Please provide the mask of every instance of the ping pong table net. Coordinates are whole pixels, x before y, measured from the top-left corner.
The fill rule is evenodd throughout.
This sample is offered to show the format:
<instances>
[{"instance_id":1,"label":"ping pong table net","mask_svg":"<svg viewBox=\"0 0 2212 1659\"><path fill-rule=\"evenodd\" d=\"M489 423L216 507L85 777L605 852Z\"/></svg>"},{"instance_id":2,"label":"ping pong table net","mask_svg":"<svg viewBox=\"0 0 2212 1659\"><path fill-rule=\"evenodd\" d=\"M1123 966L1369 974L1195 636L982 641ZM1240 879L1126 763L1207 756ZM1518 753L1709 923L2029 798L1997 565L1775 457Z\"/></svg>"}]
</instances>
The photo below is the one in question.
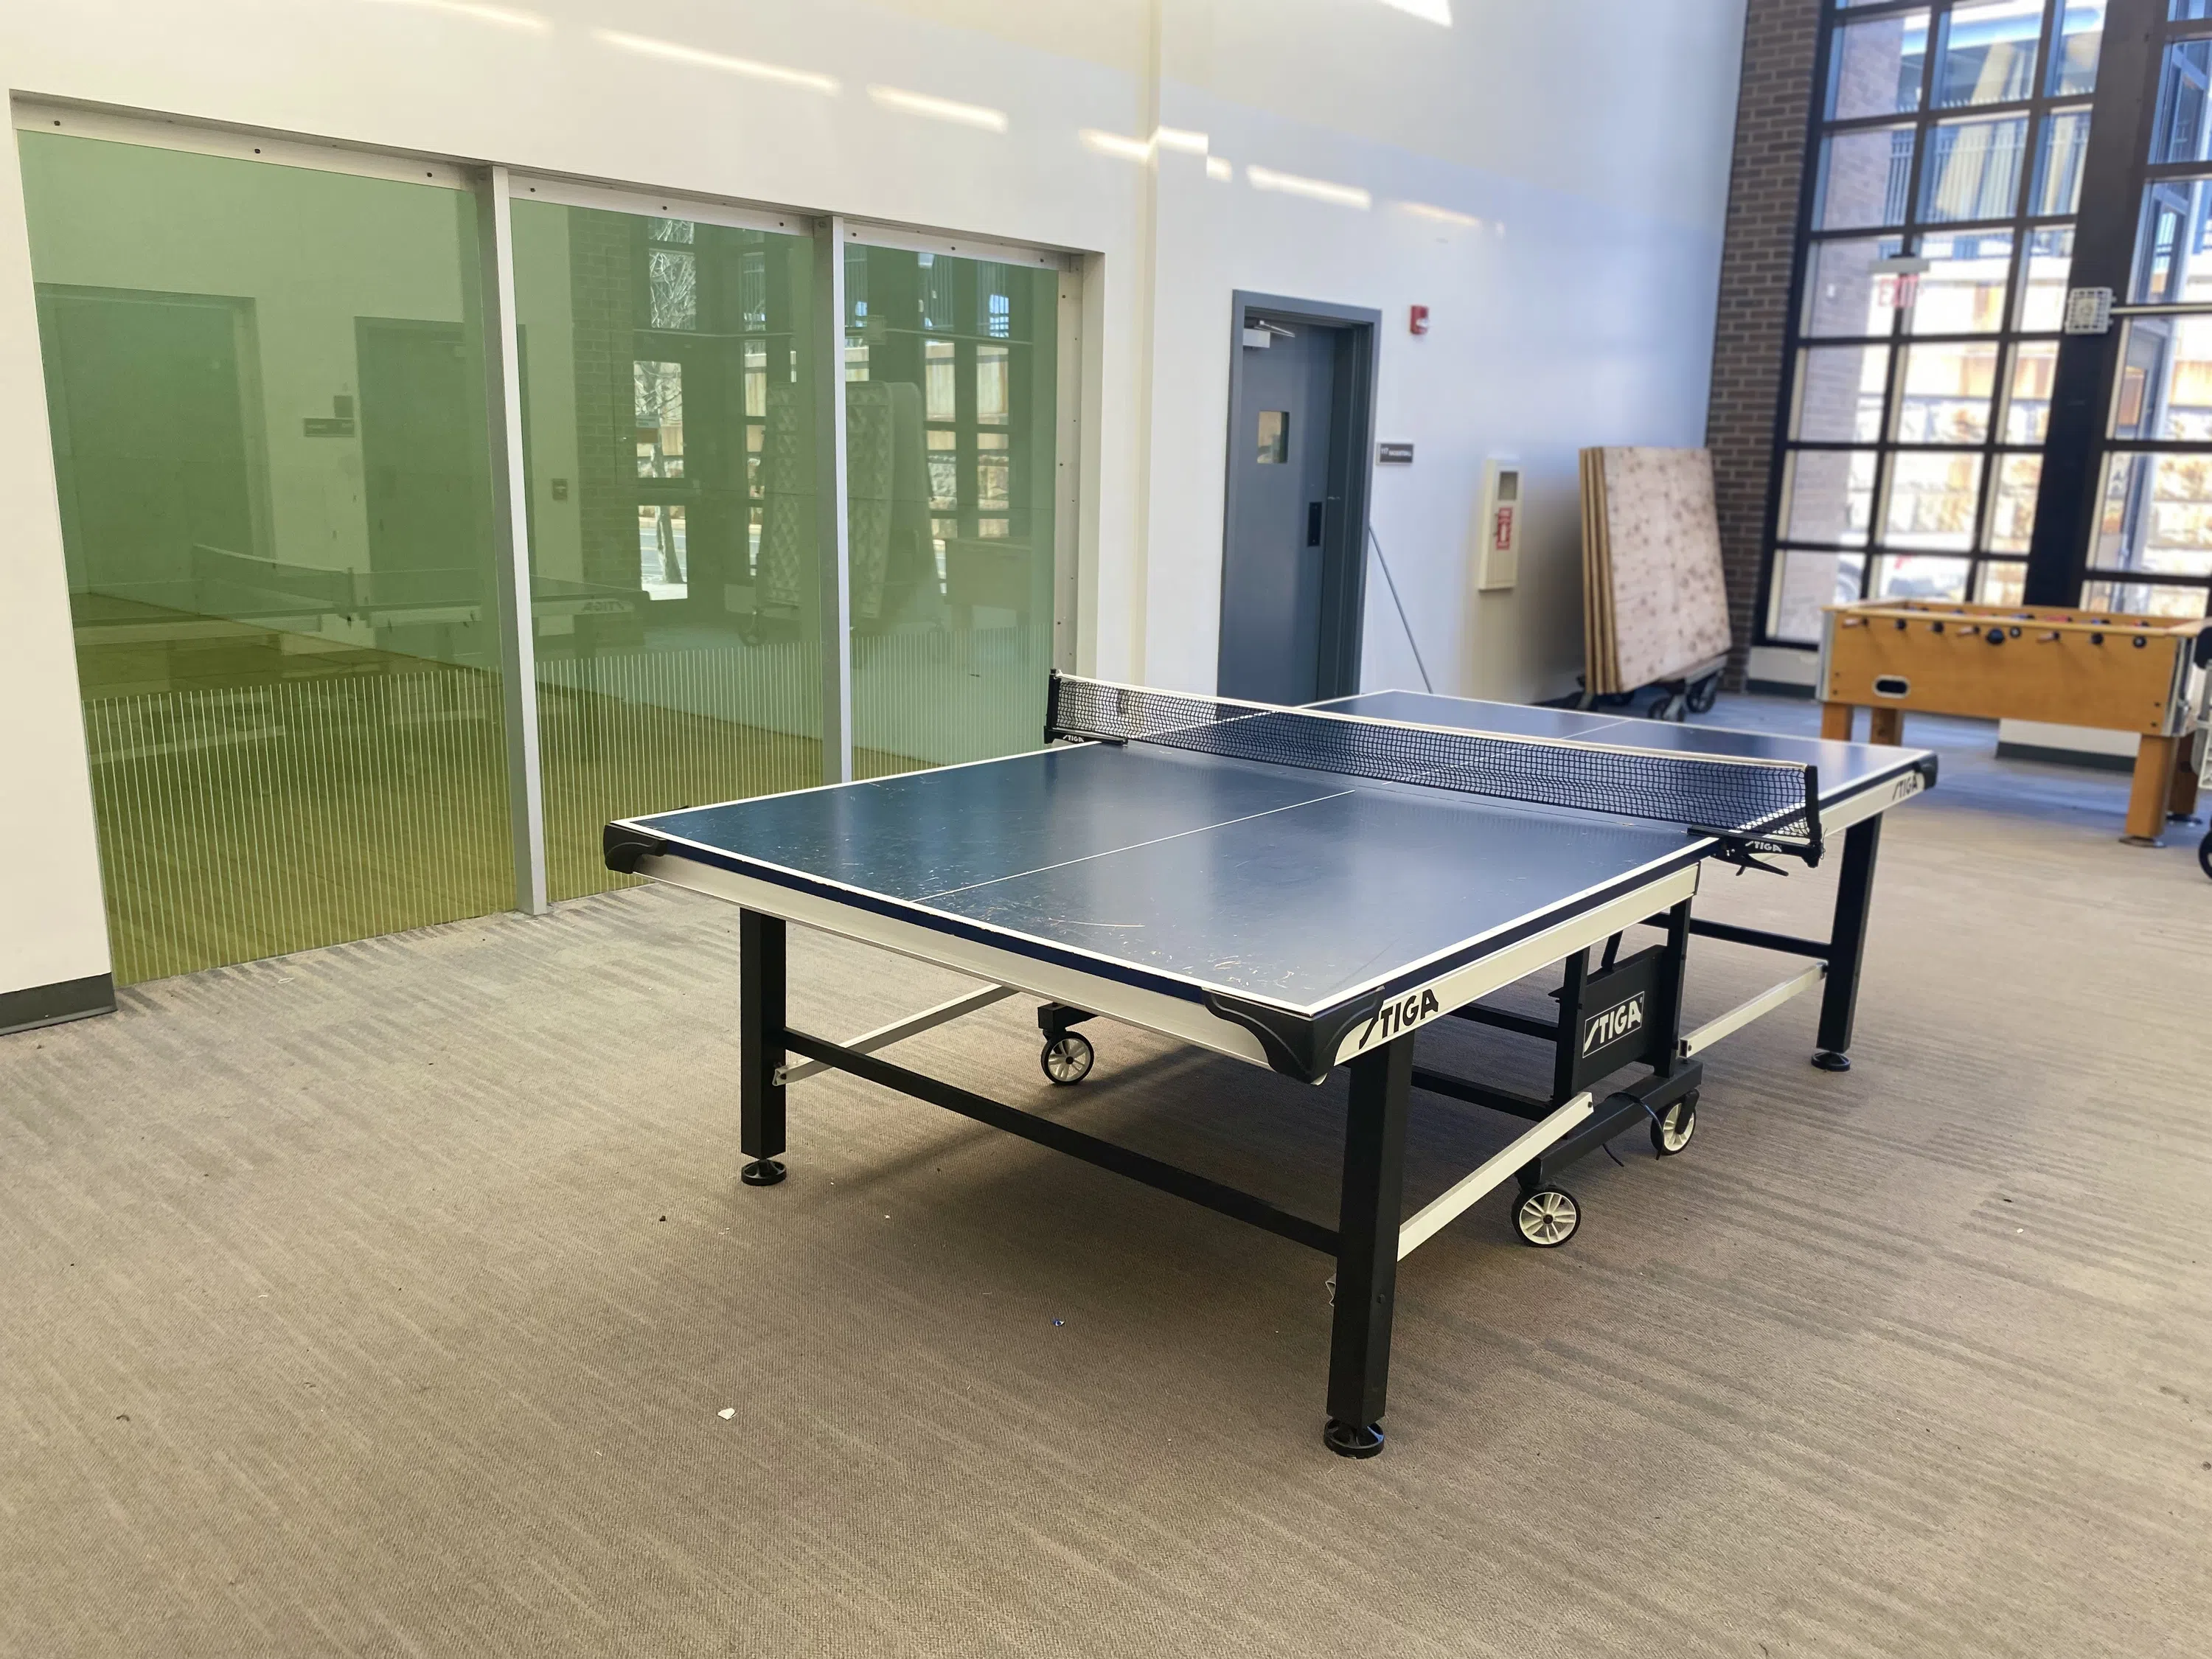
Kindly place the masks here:
<instances>
[{"instance_id":1,"label":"ping pong table net","mask_svg":"<svg viewBox=\"0 0 2212 1659\"><path fill-rule=\"evenodd\" d=\"M1464 730L1134 687L1054 672L1048 694L1047 741L1069 737L1117 744L1141 742L1221 757L1474 794L1541 805L1671 823L1722 842L1719 856L1741 866L1760 853L1789 854L1814 865L1822 853L1815 768L1792 763Z\"/></svg>"}]
</instances>

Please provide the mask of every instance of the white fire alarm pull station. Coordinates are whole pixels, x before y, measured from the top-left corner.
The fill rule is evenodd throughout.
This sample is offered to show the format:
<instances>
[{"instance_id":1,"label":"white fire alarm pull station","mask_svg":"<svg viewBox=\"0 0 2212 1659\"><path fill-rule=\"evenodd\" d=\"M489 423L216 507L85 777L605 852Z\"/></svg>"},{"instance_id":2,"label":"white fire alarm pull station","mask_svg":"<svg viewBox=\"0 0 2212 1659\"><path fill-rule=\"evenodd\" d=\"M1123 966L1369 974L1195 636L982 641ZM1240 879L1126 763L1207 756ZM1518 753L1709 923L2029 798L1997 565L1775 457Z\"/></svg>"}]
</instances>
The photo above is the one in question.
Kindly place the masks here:
<instances>
[{"instance_id":1,"label":"white fire alarm pull station","mask_svg":"<svg viewBox=\"0 0 2212 1659\"><path fill-rule=\"evenodd\" d=\"M1482 509L1479 526L1481 540L1477 586L1484 591L1509 589L1516 586L1521 537L1522 501L1522 467L1516 460L1493 459L1486 464Z\"/></svg>"}]
</instances>

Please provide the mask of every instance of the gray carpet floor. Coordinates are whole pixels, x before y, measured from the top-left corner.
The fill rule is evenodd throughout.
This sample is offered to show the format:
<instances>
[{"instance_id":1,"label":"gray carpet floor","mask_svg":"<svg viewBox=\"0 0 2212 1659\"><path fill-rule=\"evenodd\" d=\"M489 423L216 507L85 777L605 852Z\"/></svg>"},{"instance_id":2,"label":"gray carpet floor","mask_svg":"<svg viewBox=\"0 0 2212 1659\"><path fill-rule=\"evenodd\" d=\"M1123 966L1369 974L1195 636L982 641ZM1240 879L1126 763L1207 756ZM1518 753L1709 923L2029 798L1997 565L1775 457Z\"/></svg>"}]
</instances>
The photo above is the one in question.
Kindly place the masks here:
<instances>
[{"instance_id":1,"label":"gray carpet floor","mask_svg":"<svg viewBox=\"0 0 2212 1659\"><path fill-rule=\"evenodd\" d=\"M1586 1219L1565 1250L1518 1247L1495 1196L1411 1259L1402 1276L1386 1455L1346 1463L1321 1448L1328 1264L1297 1247L860 1082L830 1075L794 1087L790 1180L765 1192L735 1181L736 911L691 895L646 890L141 986L115 1017L0 1040L0 1655L2179 1655L2212 1652L2211 891L2184 839L2157 853L2117 845L2124 779L1987 760L1988 729L1929 721L1913 735L1955 745L1940 790L1890 819L1854 1072L1815 1073L1805 1003L1715 1048L1695 1146L1662 1164L1638 1135L1571 1172ZM1102 1024L1098 1072L1075 1091L1043 1085L1028 1006L1011 1003L909 1043L900 1058L1328 1218L1343 1098ZM820 935L793 934L794 1019L859 1030L962 983ZM1505 1138L1499 1119L1418 1097L1408 1204L1430 1197ZM1700 910L1748 922L1817 926L1833 876L1711 876ZM1690 994L1695 1019L1780 976L1770 957L1701 942ZM1531 1045L1457 1030L1433 1040L1445 1062L1533 1080ZM1743 701L1717 718L1789 728L1809 710Z\"/></svg>"}]
</instances>

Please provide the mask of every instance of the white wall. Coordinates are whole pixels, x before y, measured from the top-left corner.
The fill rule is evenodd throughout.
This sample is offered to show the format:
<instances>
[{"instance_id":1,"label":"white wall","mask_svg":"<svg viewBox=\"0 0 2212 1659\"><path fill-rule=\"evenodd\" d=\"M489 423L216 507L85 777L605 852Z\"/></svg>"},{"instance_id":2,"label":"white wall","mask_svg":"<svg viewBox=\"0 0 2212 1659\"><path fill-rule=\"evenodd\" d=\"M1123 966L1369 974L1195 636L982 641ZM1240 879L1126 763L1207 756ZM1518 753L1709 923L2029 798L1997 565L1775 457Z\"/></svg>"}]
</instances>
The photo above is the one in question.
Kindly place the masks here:
<instances>
[{"instance_id":1,"label":"white wall","mask_svg":"<svg viewBox=\"0 0 2212 1659\"><path fill-rule=\"evenodd\" d=\"M1377 474L1373 514L1438 689L1523 698L1567 690L1579 660L1574 452L1582 444L1700 442L1744 0L673 0L650 9L607 0L74 0L67 6L0 8L0 79L12 92L1065 246L1091 252L1082 640L1097 672L1187 688L1212 685L1217 634L1230 294L1239 288L1367 306L1383 312L1378 434L1418 444L1415 466ZM0 990L100 971L105 954L18 179L0 184ZM1466 574L1482 457L1507 450L1524 462L1529 493L1520 590L1477 599ZM1370 685L1415 683L1395 612L1371 581L1365 678ZM1163 149L1156 168L1085 132L1141 140L1158 125L1205 136L1211 159ZM1365 192L1364 207L1254 187L1252 167ZM1003 112L1003 131L915 112L908 92ZM1404 327L1411 303L1431 306L1433 331L1417 340Z\"/></svg>"}]
</instances>

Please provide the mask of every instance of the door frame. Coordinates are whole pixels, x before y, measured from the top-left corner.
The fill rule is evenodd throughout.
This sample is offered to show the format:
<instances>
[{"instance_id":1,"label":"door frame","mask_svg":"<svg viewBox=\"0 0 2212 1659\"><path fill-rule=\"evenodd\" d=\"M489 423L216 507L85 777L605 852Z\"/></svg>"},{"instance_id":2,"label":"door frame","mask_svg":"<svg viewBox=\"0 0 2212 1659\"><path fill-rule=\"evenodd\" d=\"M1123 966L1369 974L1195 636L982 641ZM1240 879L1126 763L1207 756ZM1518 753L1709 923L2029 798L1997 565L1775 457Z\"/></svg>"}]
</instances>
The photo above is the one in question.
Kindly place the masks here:
<instances>
[{"instance_id":1,"label":"door frame","mask_svg":"<svg viewBox=\"0 0 2212 1659\"><path fill-rule=\"evenodd\" d=\"M1324 512L1322 611L1316 679L1322 700L1352 695L1358 690L1364 617L1365 557L1371 489L1380 310L1238 289L1232 292L1230 333L1231 367L1224 418L1229 434L1224 453L1224 508L1222 525L1221 596L1224 624L1231 538L1240 506L1236 452L1244 390L1243 331L1250 312L1337 330L1328 476L1328 498L1338 506ZM1217 677L1221 647L1217 629Z\"/></svg>"}]
</instances>

